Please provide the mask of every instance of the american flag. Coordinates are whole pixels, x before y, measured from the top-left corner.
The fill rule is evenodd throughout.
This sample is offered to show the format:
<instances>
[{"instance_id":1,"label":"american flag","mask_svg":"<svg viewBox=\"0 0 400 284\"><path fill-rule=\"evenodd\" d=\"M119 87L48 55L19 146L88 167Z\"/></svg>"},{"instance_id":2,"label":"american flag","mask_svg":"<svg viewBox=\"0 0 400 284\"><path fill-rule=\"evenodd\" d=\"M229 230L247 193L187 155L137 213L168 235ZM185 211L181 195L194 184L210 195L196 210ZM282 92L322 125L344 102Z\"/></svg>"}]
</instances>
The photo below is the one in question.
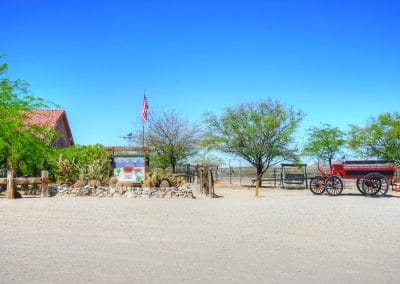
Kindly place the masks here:
<instances>
[{"instance_id":1,"label":"american flag","mask_svg":"<svg viewBox=\"0 0 400 284\"><path fill-rule=\"evenodd\" d=\"M147 121L148 119L148 104L146 96L146 94L144 94L144 96L142 106L142 119L143 121Z\"/></svg>"}]
</instances>

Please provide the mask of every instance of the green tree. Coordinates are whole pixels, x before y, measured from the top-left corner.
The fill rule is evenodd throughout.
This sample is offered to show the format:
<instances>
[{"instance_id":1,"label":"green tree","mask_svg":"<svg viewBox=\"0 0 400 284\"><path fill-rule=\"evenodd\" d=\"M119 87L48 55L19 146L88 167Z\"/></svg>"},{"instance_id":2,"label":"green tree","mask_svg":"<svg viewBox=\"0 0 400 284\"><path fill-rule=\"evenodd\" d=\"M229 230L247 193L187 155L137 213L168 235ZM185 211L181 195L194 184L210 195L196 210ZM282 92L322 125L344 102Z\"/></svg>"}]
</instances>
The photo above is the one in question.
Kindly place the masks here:
<instances>
[{"instance_id":1,"label":"green tree","mask_svg":"<svg viewBox=\"0 0 400 284\"><path fill-rule=\"evenodd\" d=\"M346 134L337 127L333 127L328 124L324 124L320 127L314 127L310 128L307 132L308 136L306 144L304 148L304 154L308 156L315 157L320 160L328 161L330 166L334 157L339 154L346 143L345 136Z\"/></svg>"},{"instance_id":2,"label":"green tree","mask_svg":"<svg viewBox=\"0 0 400 284\"><path fill-rule=\"evenodd\" d=\"M158 151L154 149L151 152L150 150L149 156L150 168L155 169L161 169L165 171L166 170L171 166L170 161L168 154L161 151Z\"/></svg>"},{"instance_id":3,"label":"green tree","mask_svg":"<svg viewBox=\"0 0 400 284\"><path fill-rule=\"evenodd\" d=\"M360 127L352 124L349 133L350 138L349 143L350 148L360 155L366 157L372 157L382 159L394 160L398 164L400 164L400 112L395 112L393 113L383 113L375 117L369 119L365 127Z\"/></svg>"},{"instance_id":4,"label":"green tree","mask_svg":"<svg viewBox=\"0 0 400 284\"><path fill-rule=\"evenodd\" d=\"M28 84L20 80L10 80L4 76L8 68L7 64L1 64L0 67L0 167L16 171L17 175L27 174L36 175L47 163L47 156L51 150L47 142L47 137L53 134L43 127L37 126L28 126L24 123L28 118L30 111L37 108L46 108L47 106L41 98L36 98L30 95L28 91Z\"/></svg>"},{"instance_id":5,"label":"green tree","mask_svg":"<svg viewBox=\"0 0 400 284\"><path fill-rule=\"evenodd\" d=\"M227 108L223 114L219 117L212 113L206 113L205 118L206 130L202 144L207 147L240 157L247 161L255 167L257 171L257 177L261 179L266 170L271 166L286 160L297 161L296 151L293 136L295 131L303 116L302 112L295 110L269 98L268 100L257 103L250 103L242 104L234 108Z\"/></svg>"}]
</instances>

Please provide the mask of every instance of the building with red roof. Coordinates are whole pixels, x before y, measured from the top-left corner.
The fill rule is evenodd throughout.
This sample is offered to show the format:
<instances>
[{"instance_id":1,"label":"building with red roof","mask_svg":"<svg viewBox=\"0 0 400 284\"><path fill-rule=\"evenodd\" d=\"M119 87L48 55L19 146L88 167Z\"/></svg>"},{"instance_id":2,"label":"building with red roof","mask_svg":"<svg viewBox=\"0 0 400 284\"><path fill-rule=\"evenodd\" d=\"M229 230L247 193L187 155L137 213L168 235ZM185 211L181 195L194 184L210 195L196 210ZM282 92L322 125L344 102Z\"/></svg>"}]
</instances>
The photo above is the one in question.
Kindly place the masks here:
<instances>
[{"instance_id":1,"label":"building with red roof","mask_svg":"<svg viewBox=\"0 0 400 284\"><path fill-rule=\"evenodd\" d=\"M25 123L28 125L47 126L55 130L60 134L53 140L53 145L57 147L69 147L74 145L74 142L72 134L66 114L65 110L57 110L51 109L41 110L37 109L39 110L34 110L28 115L29 117Z\"/></svg>"}]
</instances>

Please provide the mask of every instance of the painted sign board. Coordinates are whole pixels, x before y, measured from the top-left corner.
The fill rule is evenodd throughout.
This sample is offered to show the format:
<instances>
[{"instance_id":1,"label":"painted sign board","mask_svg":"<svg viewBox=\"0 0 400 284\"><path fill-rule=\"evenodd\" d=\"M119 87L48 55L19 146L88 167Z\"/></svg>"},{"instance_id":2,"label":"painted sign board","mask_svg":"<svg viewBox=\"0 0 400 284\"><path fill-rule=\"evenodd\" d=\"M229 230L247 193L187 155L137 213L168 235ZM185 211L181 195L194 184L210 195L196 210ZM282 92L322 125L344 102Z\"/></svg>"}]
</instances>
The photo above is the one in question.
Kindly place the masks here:
<instances>
[{"instance_id":1,"label":"painted sign board","mask_svg":"<svg viewBox=\"0 0 400 284\"><path fill-rule=\"evenodd\" d=\"M114 157L114 176L120 181L126 181L135 183L139 183L144 180L145 176L145 159L142 155L137 157Z\"/></svg>"}]
</instances>

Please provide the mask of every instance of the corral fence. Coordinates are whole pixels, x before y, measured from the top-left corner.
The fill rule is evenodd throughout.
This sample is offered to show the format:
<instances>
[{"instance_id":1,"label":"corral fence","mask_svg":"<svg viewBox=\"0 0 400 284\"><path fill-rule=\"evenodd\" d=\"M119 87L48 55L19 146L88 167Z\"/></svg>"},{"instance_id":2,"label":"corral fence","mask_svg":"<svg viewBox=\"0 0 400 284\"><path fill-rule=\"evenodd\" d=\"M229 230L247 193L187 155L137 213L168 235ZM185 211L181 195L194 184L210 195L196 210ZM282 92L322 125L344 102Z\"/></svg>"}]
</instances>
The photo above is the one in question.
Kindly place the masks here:
<instances>
[{"instance_id":1,"label":"corral fence","mask_svg":"<svg viewBox=\"0 0 400 284\"><path fill-rule=\"evenodd\" d=\"M307 189L310 178L321 175L318 170L316 165L311 165L299 164L296 166L288 164L283 164L290 166L284 168L280 165L273 166L266 171L263 176L262 181L263 186L274 187L285 187L285 185L296 186L302 186ZM243 186L255 186L255 182L257 178L256 168L251 166L220 167L216 166L210 166L214 181L219 182ZM199 178L201 165L184 164L177 166L177 173L185 176L186 182L194 183ZM396 173L395 180L399 182L399 167ZM303 179L296 180L296 178L303 176Z\"/></svg>"},{"instance_id":2,"label":"corral fence","mask_svg":"<svg viewBox=\"0 0 400 284\"><path fill-rule=\"evenodd\" d=\"M257 176L256 169L253 167L228 167L208 166L212 172L213 178L215 182L224 182L232 184L247 185L251 186L256 182ZM264 173L262 181L264 185L268 185L276 187L279 186L283 186L283 182L284 178L282 175L282 170L280 166L271 168L268 171ZM185 176L186 182L192 183L196 181L196 177L198 179L200 175L200 169L205 166L186 164L177 166L176 173ZM299 172L296 168L291 172ZM300 173L304 173L301 171L300 169Z\"/></svg>"},{"instance_id":3,"label":"corral fence","mask_svg":"<svg viewBox=\"0 0 400 284\"><path fill-rule=\"evenodd\" d=\"M198 193L204 194L212 198L216 197L214 190L215 175L217 167L210 166L206 165L196 165L187 164L183 165L178 165L176 169L176 174L181 175L185 177L186 182L190 183L194 183L194 185Z\"/></svg>"},{"instance_id":4,"label":"corral fence","mask_svg":"<svg viewBox=\"0 0 400 284\"><path fill-rule=\"evenodd\" d=\"M48 175L48 171L42 171L41 177L15 177L13 171L8 171L6 177L0 177L0 186L6 186L6 199L14 199L18 196L16 188L17 185L27 185L25 186L34 185L41 185L41 197L48 197L48 186L49 180Z\"/></svg>"},{"instance_id":5,"label":"corral fence","mask_svg":"<svg viewBox=\"0 0 400 284\"><path fill-rule=\"evenodd\" d=\"M200 173L200 165L197 165L185 164L183 165L178 165L176 168L176 173L179 174L184 175L186 180L186 182L192 183L195 182L195 177L199 177Z\"/></svg>"},{"instance_id":6,"label":"corral fence","mask_svg":"<svg viewBox=\"0 0 400 284\"><path fill-rule=\"evenodd\" d=\"M308 168L303 164L298 165L300 166L289 164L285 164L285 167L279 166L275 166L268 169L263 175L261 181L263 186L274 187L296 186L301 186L307 189L309 178L318 174L312 169ZM255 182L257 181L257 173L256 168L247 166L248 167L224 167L216 169L215 176L215 181L232 184L243 186L255 186Z\"/></svg>"}]
</instances>

